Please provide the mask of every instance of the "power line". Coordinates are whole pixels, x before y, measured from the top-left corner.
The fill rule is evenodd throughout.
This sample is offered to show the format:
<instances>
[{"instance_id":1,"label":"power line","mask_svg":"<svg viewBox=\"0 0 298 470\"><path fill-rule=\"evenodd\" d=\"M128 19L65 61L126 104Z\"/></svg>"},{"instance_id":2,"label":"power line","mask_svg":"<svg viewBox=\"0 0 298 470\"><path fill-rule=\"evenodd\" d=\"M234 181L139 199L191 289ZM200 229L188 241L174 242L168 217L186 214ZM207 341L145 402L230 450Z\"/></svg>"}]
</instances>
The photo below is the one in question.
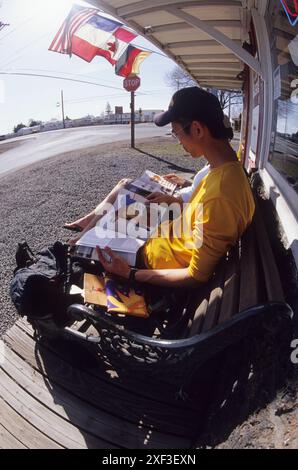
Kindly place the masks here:
<instances>
[{"instance_id":1,"label":"power line","mask_svg":"<svg viewBox=\"0 0 298 470\"><path fill-rule=\"evenodd\" d=\"M114 86L109 86L99 83L82 80L75 79L55 76L51 76L43 74L16 72L4 71L0 71L0 75L6 75L26 76L41 77L57 79L90 84L113 89L123 92L124 90L123 88L113 87ZM115 95L107 95L82 98L71 100L65 100L65 102L72 103L78 102L90 101L97 98L105 98L122 97L123 93ZM153 92L149 91L145 92L136 92L137 97L138 96L151 94L156 92L154 89ZM65 72L58 72L61 73L67 73ZM69 74L72 75L77 75L75 74ZM163 93L158 91L157 91L159 93Z\"/></svg>"},{"instance_id":2,"label":"power line","mask_svg":"<svg viewBox=\"0 0 298 470\"><path fill-rule=\"evenodd\" d=\"M33 68L26 68L20 67L22 68L13 68L12 71L22 71L41 72L47 72L55 74L55 73L77 77L80 77L89 78L91 77L87 75L74 73L54 70L47 69L41 68L43 69ZM100 79L104 82L110 83L111 80Z\"/></svg>"},{"instance_id":3,"label":"power line","mask_svg":"<svg viewBox=\"0 0 298 470\"><path fill-rule=\"evenodd\" d=\"M115 87L94 82L76 79L67 78L67 77L52 76L44 74L25 73L19 72L0 71L0 75L7 75L24 76L28 76L39 77L56 79L75 82L88 84L92 85L99 86L106 88L109 88L117 90L122 90L121 88Z\"/></svg>"}]
</instances>

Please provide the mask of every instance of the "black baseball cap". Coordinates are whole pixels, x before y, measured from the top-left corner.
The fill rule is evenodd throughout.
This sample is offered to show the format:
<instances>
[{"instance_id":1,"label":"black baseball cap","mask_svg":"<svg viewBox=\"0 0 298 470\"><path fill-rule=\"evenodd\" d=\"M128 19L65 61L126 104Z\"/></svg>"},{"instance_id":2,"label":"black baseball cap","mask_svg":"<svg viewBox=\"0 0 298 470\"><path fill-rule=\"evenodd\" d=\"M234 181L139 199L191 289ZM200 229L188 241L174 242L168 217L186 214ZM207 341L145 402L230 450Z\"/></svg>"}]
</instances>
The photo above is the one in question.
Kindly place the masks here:
<instances>
[{"instance_id":1,"label":"black baseball cap","mask_svg":"<svg viewBox=\"0 0 298 470\"><path fill-rule=\"evenodd\" d=\"M211 93L206 91L199 87L194 86L178 90L173 96L170 104L168 110L155 116L154 121L157 126L164 126L174 121L185 120L193 121L195 120L203 122L210 130L215 135L219 137L224 136L226 132L226 128L224 124L224 115L219 101L217 97Z\"/></svg>"}]
</instances>

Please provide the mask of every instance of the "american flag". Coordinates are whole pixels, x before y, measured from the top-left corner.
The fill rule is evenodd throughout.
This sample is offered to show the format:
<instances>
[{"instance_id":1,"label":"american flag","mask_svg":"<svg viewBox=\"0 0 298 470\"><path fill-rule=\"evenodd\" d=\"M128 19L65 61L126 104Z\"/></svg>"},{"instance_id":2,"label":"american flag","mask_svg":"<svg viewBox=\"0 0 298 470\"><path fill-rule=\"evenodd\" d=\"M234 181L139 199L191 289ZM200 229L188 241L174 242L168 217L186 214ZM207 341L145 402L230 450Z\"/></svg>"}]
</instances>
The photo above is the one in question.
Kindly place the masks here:
<instances>
[{"instance_id":1,"label":"american flag","mask_svg":"<svg viewBox=\"0 0 298 470\"><path fill-rule=\"evenodd\" d=\"M104 17L98 14L98 10L81 7L76 5L72 9L49 47L50 51L58 52L64 54L75 55L88 62L92 61L94 57L99 56L103 57L107 60L114 66L117 62L130 42L137 36L121 23L113 19Z\"/></svg>"},{"instance_id":2,"label":"american flag","mask_svg":"<svg viewBox=\"0 0 298 470\"><path fill-rule=\"evenodd\" d=\"M72 37L79 27L85 24L90 18L96 14L98 10L74 5L71 10L67 17L60 28L49 48L52 51L71 55Z\"/></svg>"}]
</instances>

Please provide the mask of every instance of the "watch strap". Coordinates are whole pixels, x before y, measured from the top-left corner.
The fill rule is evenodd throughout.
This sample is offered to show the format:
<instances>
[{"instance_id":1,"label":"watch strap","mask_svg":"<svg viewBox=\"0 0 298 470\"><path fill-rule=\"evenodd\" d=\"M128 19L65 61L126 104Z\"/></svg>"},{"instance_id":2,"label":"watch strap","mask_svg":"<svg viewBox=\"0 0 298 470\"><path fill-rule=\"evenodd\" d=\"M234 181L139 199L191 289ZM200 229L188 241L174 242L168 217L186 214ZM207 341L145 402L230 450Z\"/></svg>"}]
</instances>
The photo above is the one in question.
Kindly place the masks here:
<instances>
[{"instance_id":1,"label":"watch strap","mask_svg":"<svg viewBox=\"0 0 298 470\"><path fill-rule=\"evenodd\" d=\"M138 270L135 268L131 268L130 270L129 279L128 277L129 281L135 281L135 277L136 273Z\"/></svg>"}]
</instances>

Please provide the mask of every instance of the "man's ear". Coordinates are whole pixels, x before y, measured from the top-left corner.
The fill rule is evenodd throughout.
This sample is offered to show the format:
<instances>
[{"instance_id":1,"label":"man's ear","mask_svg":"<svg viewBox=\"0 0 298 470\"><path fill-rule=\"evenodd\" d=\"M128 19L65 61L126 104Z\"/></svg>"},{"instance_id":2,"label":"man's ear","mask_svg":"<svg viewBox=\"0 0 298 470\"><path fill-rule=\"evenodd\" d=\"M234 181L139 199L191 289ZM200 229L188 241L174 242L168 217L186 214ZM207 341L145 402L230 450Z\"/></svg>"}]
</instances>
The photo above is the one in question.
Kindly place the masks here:
<instances>
[{"instance_id":1,"label":"man's ear","mask_svg":"<svg viewBox=\"0 0 298 470\"><path fill-rule=\"evenodd\" d=\"M192 123L193 133L194 131L194 136L197 137L202 138L204 135L204 127L200 121L193 121Z\"/></svg>"}]
</instances>

